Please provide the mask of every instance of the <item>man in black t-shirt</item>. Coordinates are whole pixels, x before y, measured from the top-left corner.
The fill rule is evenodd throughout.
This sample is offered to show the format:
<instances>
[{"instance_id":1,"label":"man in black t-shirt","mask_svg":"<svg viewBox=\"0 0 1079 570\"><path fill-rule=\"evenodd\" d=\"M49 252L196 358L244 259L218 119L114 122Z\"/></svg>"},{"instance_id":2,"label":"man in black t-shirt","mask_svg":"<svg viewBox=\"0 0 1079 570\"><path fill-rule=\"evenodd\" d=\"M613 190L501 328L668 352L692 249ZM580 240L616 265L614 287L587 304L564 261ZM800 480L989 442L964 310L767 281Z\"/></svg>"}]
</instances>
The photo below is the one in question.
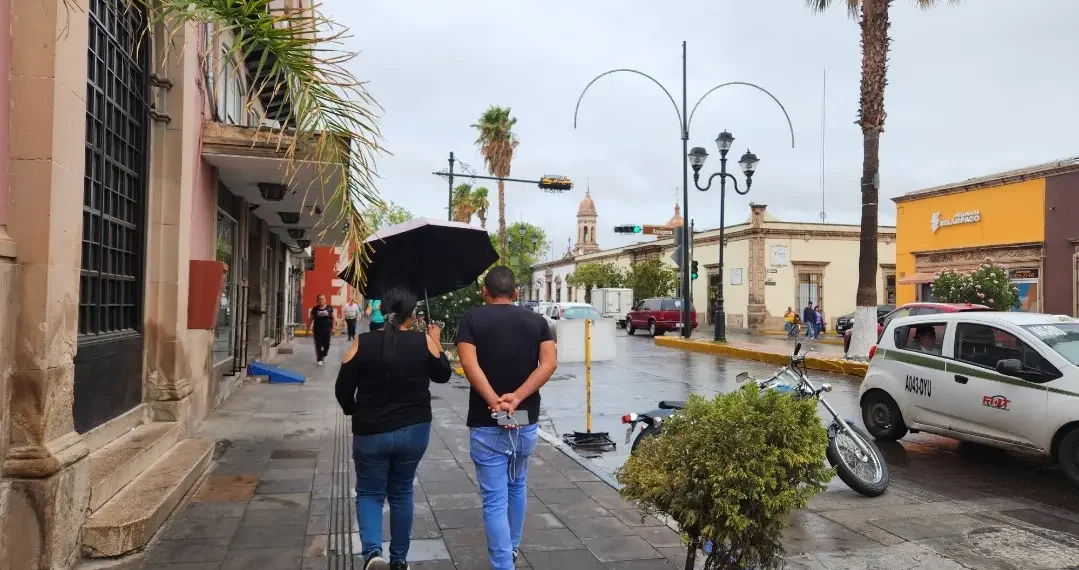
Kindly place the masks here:
<instances>
[{"instance_id":1,"label":"man in black t-shirt","mask_svg":"<svg viewBox=\"0 0 1079 570\"><path fill-rule=\"evenodd\" d=\"M517 296L513 273L507 267L495 267L485 276L483 291L486 304L469 310L461 319L456 342L461 362L471 387L467 423L471 430L470 454L476 466L477 479L483 499L483 514L491 567L495 570L513 570L523 530L527 500L526 481L529 457L535 449L538 435L536 423L540 412L540 387L547 382L557 367L556 349L549 326L539 313L512 304ZM510 427L500 426L492 414L511 415Z\"/></svg>"}]
</instances>

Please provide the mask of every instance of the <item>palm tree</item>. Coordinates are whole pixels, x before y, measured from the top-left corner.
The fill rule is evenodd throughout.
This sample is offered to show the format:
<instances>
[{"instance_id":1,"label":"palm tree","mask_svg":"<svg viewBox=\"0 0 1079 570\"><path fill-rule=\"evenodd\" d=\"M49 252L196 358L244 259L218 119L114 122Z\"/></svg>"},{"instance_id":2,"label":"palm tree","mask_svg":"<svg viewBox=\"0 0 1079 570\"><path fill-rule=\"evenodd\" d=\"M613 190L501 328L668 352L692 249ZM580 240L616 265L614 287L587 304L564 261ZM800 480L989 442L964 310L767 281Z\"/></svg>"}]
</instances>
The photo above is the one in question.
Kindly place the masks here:
<instances>
[{"instance_id":1,"label":"palm tree","mask_svg":"<svg viewBox=\"0 0 1079 570\"><path fill-rule=\"evenodd\" d=\"M145 12L150 29L163 28L166 49L186 49L167 41L183 29L198 29L198 24L210 24L214 31L210 43L217 46L219 37L230 38L221 60L244 59L246 55L260 54L258 67L251 75L258 79L250 81L244 97L248 110L262 93L283 93L290 101L292 115L282 120L286 128L271 130L264 135L276 141L286 158L289 176L310 164L316 169L315 182L304 189L304 207L321 204L339 212L338 218L325 220L331 226L344 227L350 267L362 281L368 253L364 240L372 231L364 214L367 208L385 208L375 185L375 159L383 152L377 112L381 107L349 69L356 54L336 48L350 32L315 8L296 9L275 7L276 0L129 0ZM63 0L71 8L85 10L91 0Z\"/></svg>"},{"instance_id":2,"label":"palm tree","mask_svg":"<svg viewBox=\"0 0 1079 570\"><path fill-rule=\"evenodd\" d=\"M481 116L478 122L470 126L480 131L476 141L489 173L493 176L501 178L510 176L512 160L520 141L512 129L518 120L511 115L511 108L491 105ZM504 181L499 179L498 184L500 257L504 266L507 262L507 241L506 237Z\"/></svg>"},{"instance_id":3,"label":"palm tree","mask_svg":"<svg viewBox=\"0 0 1079 570\"><path fill-rule=\"evenodd\" d=\"M488 197L489 191L486 187L480 186L473 190L471 198L473 207L476 215L480 218L481 228L486 229L487 213L490 205Z\"/></svg>"},{"instance_id":4,"label":"palm tree","mask_svg":"<svg viewBox=\"0 0 1079 570\"><path fill-rule=\"evenodd\" d=\"M474 189L470 184L461 184L454 189L453 199L453 220L465 223L470 223L474 215L479 216L482 228L486 228L486 214L489 207L488 196L488 188L480 186Z\"/></svg>"},{"instance_id":5,"label":"palm tree","mask_svg":"<svg viewBox=\"0 0 1079 570\"><path fill-rule=\"evenodd\" d=\"M472 188L470 184L461 184L454 188L452 201L453 205L452 219L457 222L470 223L475 210L472 199Z\"/></svg>"},{"instance_id":6,"label":"palm tree","mask_svg":"<svg viewBox=\"0 0 1079 570\"><path fill-rule=\"evenodd\" d=\"M883 130L886 114L884 106L888 52L891 40L888 36L890 0L839 0L845 4L852 19L857 17L861 29L862 71L860 86L860 99L857 124L861 127L863 135L863 168L861 180L861 228L859 258L859 277L856 300L855 326L847 357L863 360L867 358L869 349L876 338L876 324L878 244L879 156L880 135ZM836 0L805 0L808 7L818 12L828 9ZM937 5L940 0L913 0L920 8L927 9Z\"/></svg>"}]
</instances>

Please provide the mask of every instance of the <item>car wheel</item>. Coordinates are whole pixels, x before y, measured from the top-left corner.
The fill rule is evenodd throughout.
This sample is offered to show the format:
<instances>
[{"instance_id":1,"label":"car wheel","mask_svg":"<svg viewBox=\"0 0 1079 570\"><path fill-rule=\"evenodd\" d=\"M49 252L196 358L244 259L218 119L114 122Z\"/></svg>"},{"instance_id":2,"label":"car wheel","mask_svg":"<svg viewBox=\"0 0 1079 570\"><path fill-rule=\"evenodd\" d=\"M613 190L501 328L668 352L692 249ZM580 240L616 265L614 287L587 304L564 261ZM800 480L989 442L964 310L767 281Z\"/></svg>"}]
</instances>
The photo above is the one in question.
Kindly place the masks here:
<instances>
[{"instance_id":1,"label":"car wheel","mask_svg":"<svg viewBox=\"0 0 1079 570\"><path fill-rule=\"evenodd\" d=\"M874 391L867 395L862 404L863 423L874 439L882 441L895 441L900 439L908 433L908 429L905 424L899 406L890 396L880 391Z\"/></svg>"},{"instance_id":2,"label":"car wheel","mask_svg":"<svg viewBox=\"0 0 1079 570\"><path fill-rule=\"evenodd\" d=\"M1058 445L1057 456L1061 469L1070 480L1075 484L1079 485L1079 428L1074 428L1063 436Z\"/></svg>"},{"instance_id":3,"label":"car wheel","mask_svg":"<svg viewBox=\"0 0 1079 570\"><path fill-rule=\"evenodd\" d=\"M632 336L635 332L635 328L631 321L627 320L625 324L625 329L628 335Z\"/></svg>"},{"instance_id":4,"label":"car wheel","mask_svg":"<svg viewBox=\"0 0 1079 570\"><path fill-rule=\"evenodd\" d=\"M655 337L663 334L658 331L657 326L655 321L649 321L648 330L650 336Z\"/></svg>"}]
</instances>

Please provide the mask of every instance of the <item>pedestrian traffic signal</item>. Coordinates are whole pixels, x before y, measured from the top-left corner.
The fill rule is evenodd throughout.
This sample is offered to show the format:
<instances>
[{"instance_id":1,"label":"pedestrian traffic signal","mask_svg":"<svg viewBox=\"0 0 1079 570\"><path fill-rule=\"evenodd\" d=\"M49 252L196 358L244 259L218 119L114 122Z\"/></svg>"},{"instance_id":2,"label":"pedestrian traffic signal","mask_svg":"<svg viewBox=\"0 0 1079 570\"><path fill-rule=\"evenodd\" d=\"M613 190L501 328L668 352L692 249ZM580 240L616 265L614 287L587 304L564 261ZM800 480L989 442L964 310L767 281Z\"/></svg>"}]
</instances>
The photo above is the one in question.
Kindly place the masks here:
<instances>
[{"instance_id":1,"label":"pedestrian traffic signal","mask_svg":"<svg viewBox=\"0 0 1079 570\"><path fill-rule=\"evenodd\" d=\"M546 190L564 191L572 189L573 185L570 179L564 176L558 175L545 175L539 182L539 188Z\"/></svg>"},{"instance_id":2,"label":"pedestrian traffic signal","mask_svg":"<svg viewBox=\"0 0 1079 570\"><path fill-rule=\"evenodd\" d=\"M692 261L691 270L691 279L696 280L698 277L698 262L695 260Z\"/></svg>"},{"instance_id":3,"label":"pedestrian traffic signal","mask_svg":"<svg viewBox=\"0 0 1079 570\"><path fill-rule=\"evenodd\" d=\"M642 225L619 225L614 227L615 233L624 234L637 234L642 233L643 229Z\"/></svg>"}]
</instances>

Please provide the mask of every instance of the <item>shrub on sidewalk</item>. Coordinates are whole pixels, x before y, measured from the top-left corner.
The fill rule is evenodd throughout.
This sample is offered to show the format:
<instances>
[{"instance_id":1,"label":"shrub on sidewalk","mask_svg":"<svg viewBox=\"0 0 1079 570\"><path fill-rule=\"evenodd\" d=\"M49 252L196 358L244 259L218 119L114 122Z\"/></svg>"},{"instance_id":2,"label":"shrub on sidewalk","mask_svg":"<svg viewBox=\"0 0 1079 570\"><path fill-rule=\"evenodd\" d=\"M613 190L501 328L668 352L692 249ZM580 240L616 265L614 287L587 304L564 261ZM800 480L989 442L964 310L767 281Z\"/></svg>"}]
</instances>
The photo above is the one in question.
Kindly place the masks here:
<instances>
[{"instance_id":1,"label":"shrub on sidewalk","mask_svg":"<svg viewBox=\"0 0 1079 570\"><path fill-rule=\"evenodd\" d=\"M479 283L473 283L459 290L435 297L430 299L429 315L432 320L443 323L441 335L442 342L447 343L454 342L461 317L468 309L484 304Z\"/></svg>"},{"instance_id":2,"label":"shrub on sidewalk","mask_svg":"<svg viewBox=\"0 0 1079 570\"><path fill-rule=\"evenodd\" d=\"M689 546L685 569L694 570L698 549L709 540L713 546L705 561L705 570L766 569L783 567L781 533L792 511L805 507L812 496L824 489L834 472L824 464L828 436L818 417L815 399L799 400L770 390L760 394L754 385L710 400L693 395L684 409L665 422L660 436L646 439L616 473L626 499L635 502L644 514L665 514L678 523Z\"/></svg>"},{"instance_id":3,"label":"shrub on sidewalk","mask_svg":"<svg viewBox=\"0 0 1079 570\"><path fill-rule=\"evenodd\" d=\"M1017 286L1008 279L1007 267L996 263L988 257L980 266L969 272L962 272L946 269L939 271L936 275L931 287L934 298L940 302L981 304L997 310L1008 311L1018 306L1020 299Z\"/></svg>"}]
</instances>

